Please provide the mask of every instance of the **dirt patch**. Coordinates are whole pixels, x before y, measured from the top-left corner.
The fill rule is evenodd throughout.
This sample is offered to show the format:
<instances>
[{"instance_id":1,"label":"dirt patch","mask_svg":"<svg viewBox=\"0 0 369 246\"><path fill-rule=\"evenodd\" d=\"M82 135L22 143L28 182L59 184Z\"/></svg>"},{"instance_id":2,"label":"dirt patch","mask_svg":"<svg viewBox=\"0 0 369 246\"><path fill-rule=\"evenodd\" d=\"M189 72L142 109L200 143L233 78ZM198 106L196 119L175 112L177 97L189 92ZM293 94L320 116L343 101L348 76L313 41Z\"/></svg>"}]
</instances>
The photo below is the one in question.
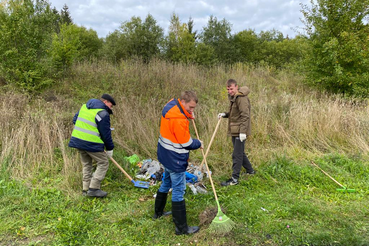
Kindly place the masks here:
<instances>
[{"instance_id":1,"label":"dirt patch","mask_svg":"<svg viewBox=\"0 0 369 246\"><path fill-rule=\"evenodd\" d=\"M212 207L203 211L199 216L200 224L198 225L203 226L205 226L210 225L210 224L215 217L217 213L218 212L217 207Z\"/></svg>"}]
</instances>

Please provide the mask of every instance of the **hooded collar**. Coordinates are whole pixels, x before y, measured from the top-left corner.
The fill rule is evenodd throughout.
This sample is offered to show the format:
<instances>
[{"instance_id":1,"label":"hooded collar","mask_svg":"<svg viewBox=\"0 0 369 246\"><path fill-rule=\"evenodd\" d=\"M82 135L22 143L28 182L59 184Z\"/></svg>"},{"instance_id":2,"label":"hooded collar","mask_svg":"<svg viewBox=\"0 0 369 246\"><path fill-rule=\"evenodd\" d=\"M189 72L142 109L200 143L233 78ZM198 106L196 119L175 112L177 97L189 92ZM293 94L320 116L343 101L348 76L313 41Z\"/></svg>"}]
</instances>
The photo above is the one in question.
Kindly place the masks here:
<instances>
[{"instance_id":1,"label":"hooded collar","mask_svg":"<svg viewBox=\"0 0 369 246\"><path fill-rule=\"evenodd\" d=\"M89 109L105 109L109 114L113 114L112 110L101 101L102 100L96 99L91 99L86 103L86 107Z\"/></svg>"},{"instance_id":2,"label":"hooded collar","mask_svg":"<svg viewBox=\"0 0 369 246\"><path fill-rule=\"evenodd\" d=\"M250 89L246 86L242 86L244 87L240 87L238 91L234 96L229 96L228 94L228 99L232 102L234 102L235 101L237 97L242 97L246 96L250 93Z\"/></svg>"},{"instance_id":3,"label":"hooded collar","mask_svg":"<svg viewBox=\"0 0 369 246\"><path fill-rule=\"evenodd\" d=\"M177 106L178 106L182 114L183 113L186 117L186 118L190 119L194 119L193 115L187 112L187 110L185 110L180 100L178 99L176 99L176 102L178 102Z\"/></svg>"}]
</instances>

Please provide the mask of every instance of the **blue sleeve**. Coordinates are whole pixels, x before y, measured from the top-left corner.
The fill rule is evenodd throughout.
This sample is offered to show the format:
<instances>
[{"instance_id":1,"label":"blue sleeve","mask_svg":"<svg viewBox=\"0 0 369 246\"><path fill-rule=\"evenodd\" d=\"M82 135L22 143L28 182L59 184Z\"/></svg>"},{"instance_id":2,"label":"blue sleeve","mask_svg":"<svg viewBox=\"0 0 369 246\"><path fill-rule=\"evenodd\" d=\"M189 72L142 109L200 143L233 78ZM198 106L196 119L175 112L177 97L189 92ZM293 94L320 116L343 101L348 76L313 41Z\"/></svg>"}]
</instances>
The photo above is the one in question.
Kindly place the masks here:
<instances>
[{"instance_id":1,"label":"blue sleeve","mask_svg":"<svg viewBox=\"0 0 369 246\"><path fill-rule=\"evenodd\" d=\"M79 114L79 111L74 115L73 120L73 124L75 124Z\"/></svg>"},{"instance_id":2,"label":"blue sleeve","mask_svg":"<svg viewBox=\"0 0 369 246\"><path fill-rule=\"evenodd\" d=\"M114 149L114 145L112 139L110 125L110 118L109 113L105 110L102 111L97 114L101 117L101 120L100 121L96 120L98 130L100 134L100 136L103 141L105 145L106 150L112 150Z\"/></svg>"},{"instance_id":3,"label":"blue sleeve","mask_svg":"<svg viewBox=\"0 0 369 246\"><path fill-rule=\"evenodd\" d=\"M201 142L197 139L193 139L193 141L189 146L185 147L184 148L188 150L193 150L197 149L201 147Z\"/></svg>"}]
</instances>

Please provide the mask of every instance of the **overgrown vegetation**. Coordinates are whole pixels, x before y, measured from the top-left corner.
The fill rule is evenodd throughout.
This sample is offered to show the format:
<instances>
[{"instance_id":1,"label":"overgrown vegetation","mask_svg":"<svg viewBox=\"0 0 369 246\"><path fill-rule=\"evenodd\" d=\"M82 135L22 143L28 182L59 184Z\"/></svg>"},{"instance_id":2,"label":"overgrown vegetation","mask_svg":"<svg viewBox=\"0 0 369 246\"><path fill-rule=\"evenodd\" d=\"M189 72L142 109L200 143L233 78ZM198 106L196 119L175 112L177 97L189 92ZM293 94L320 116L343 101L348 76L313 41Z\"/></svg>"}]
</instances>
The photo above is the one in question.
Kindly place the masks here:
<instances>
[{"instance_id":1,"label":"overgrown vegetation","mask_svg":"<svg viewBox=\"0 0 369 246\"><path fill-rule=\"evenodd\" d=\"M368 28L369 0L355 0L351 1L337 0L319 0L317 1L311 1L311 7L307 6L303 6L302 12L305 18L306 30L310 38L311 47L311 51L306 58L307 66L307 72L310 84L316 85L319 87L335 93L345 93L349 95L368 96L369 80L369 76L367 72L369 67L368 58Z\"/></svg>"},{"instance_id":2,"label":"overgrown vegetation","mask_svg":"<svg viewBox=\"0 0 369 246\"><path fill-rule=\"evenodd\" d=\"M52 8L48 0L9 0L0 5L0 77L8 84L15 84L19 88L31 92L46 88L68 72L73 63L86 60L103 59L115 63L135 57L146 62L159 58L172 62L210 66L221 64L233 65L240 62L247 64L272 66L278 69L295 66L301 74L307 75L307 83L330 92L363 97L368 96L368 38L367 23L369 4L368 0L345 1L341 0L325 0L311 1L311 6L303 5L301 11L304 15L305 33L292 37L285 37L277 30L261 31L258 35L253 29L246 29L236 33L232 33L231 23L225 19L219 20L214 16L210 16L207 25L200 30L194 30L194 21L190 18L187 23L181 21L179 16L172 13L168 35L164 35L163 29L149 13L144 20L134 16L129 20L124 20L119 28L100 40L95 31L74 24L66 4L60 12Z\"/></svg>"},{"instance_id":3,"label":"overgrown vegetation","mask_svg":"<svg viewBox=\"0 0 369 246\"><path fill-rule=\"evenodd\" d=\"M0 218L0 245L330 245L368 245L369 159L369 120L367 70L368 60L367 19L368 1L319 0L303 7L307 36L285 37L277 30L255 33L251 28L232 35L231 23L211 16L207 26L200 31L193 30L193 19L184 24L174 12L167 37L150 14L143 20L133 17L104 39L100 39L95 31L74 24L66 6L59 12L45 0L11 0L0 3L0 113ZM72 117L82 104L105 93L112 94L117 102L112 119L115 158L132 176L138 168L128 164L124 157L137 153L142 159L151 158L155 159L161 109L166 102L184 90L195 90L200 98L196 112L196 124L205 146L209 142L217 122L216 114L227 110L228 104L225 81L230 78L236 79L240 84L249 86L252 109L252 135L248 137L246 150L257 172L254 176L242 175L239 186L221 188L219 183L230 176L232 145L226 134L226 121L222 122L211 149L208 159L221 204L237 226L229 235L212 235L206 230L212 218L204 220L206 212L216 206L210 188L208 194L194 196L189 189L186 195L189 225L201 224L201 232L192 236L175 236L171 216L153 222L153 195L159 186L145 190L134 188L124 175L111 165L102 188L110 193L106 199L90 199L81 196L81 166L77 152L67 147L72 129ZM311 161L315 162L348 188L356 189L356 193L339 193L336 184L312 165ZM190 161L198 165L202 159L201 151L192 151ZM171 209L169 201L166 209Z\"/></svg>"},{"instance_id":4,"label":"overgrown vegetation","mask_svg":"<svg viewBox=\"0 0 369 246\"><path fill-rule=\"evenodd\" d=\"M140 245L144 244L161 245L187 244L202 245L364 245L369 242L367 217L368 191L368 110L366 101L346 99L311 90L302 84L302 78L288 71L278 71L265 67L256 67L239 64L230 69L222 66L207 69L193 65L176 65L158 60L147 63L135 60L122 62L117 67L105 62L83 63L72 67L72 73L59 82L57 86L33 98L7 90L1 94L1 111L3 116L0 120L1 156L0 213L5 222L0 225L0 244L33 245ZM246 148L250 159L258 172L255 176L243 175L239 186L223 188L219 186L220 181L228 178L231 172L231 142L226 135L226 122L222 123L211 149L208 160L216 185L221 204L227 211L227 216L237 223L237 227L227 236L209 234L206 229L208 224L200 219L203 211L216 206L210 190L208 195L192 195L190 189L186 194L189 224L201 224L201 233L188 237L176 237L170 217L157 221L151 221L154 201L153 196L158 187L152 187L148 190L137 189L112 165L103 184L104 189L110 192L108 198L101 200L88 199L81 196L81 167L78 154L67 146L72 129L72 117L81 104L106 92L111 93L117 102L112 119L113 137L116 147L114 158L132 174L137 170L126 163L124 157L136 153L143 159L155 158L161 108L169 99L185 89L195 89L200 99L196 114L198 131L207 145L217 122L217 113L226 109L228 105L224 81L231 77L251 88L253 136L249 137ZM357 193L339 193L335 183L309 163L313 160L345 186L356 189ZM200 151L193 151L190 162L199 164L202 159Z\"/></svg>"}]
</instances>

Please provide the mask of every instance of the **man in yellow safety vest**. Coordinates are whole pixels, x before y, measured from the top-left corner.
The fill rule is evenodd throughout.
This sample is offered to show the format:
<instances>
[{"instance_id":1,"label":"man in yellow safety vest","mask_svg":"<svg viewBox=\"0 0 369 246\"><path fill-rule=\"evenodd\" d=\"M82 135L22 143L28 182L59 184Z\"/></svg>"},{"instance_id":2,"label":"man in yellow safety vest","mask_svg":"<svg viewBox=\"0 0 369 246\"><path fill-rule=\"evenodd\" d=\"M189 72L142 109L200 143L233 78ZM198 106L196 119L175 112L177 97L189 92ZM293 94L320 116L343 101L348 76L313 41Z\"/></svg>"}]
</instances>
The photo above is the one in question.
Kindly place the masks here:
<instances>
[{"instance_id":1,"label":"man in yellow safety vest","mask_svg":"<svg viewBox=\"0 0 369 246\"><path fill-rule=\"evenodd\" d=\"M85 104L83 104L79 111L75 115L73 119L74 127L71 138L69 143L69 147L78 149L83 167L83 194L92 197L105 197L108 193L101 190L101 183L105 176L109 166L108 156L112 157L114 146L111 135L110 114L113 114L112 109L113 105L117 105L114 100L109 94L103 94L100 99L91 99ZM95 172L93 172L92 160L96 160L97 166Z\"/></svg>"}]
</instances>

